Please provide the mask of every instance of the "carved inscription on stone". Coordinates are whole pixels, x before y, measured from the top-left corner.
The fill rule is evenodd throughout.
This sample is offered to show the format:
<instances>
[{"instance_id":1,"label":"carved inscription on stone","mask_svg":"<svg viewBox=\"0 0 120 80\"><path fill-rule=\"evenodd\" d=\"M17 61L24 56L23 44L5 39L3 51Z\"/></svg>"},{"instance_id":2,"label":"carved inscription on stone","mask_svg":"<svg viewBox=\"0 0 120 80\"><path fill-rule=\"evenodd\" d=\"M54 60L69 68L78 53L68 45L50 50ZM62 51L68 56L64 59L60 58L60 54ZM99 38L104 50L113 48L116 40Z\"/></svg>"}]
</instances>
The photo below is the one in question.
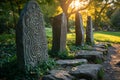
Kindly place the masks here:
<instances>
[{"instance_id":1,"label":"carved inscription on stone","mask_svg":"<svg viewBox=\"0 0 120 80\"><path fill-rule=\"evenodd\" d=\"M16 29L16 36L17 48L17 52L18 60L19 64L29 65L33 67L42 62L46 60L47 60L48 56L47 51L48 53L47 47L47 43L45 34L44 23L43 16L41 12L38 3L34 1L30 1L25 7L23 10L19 20L18 25Z\"/></svg>"}]
</instances>

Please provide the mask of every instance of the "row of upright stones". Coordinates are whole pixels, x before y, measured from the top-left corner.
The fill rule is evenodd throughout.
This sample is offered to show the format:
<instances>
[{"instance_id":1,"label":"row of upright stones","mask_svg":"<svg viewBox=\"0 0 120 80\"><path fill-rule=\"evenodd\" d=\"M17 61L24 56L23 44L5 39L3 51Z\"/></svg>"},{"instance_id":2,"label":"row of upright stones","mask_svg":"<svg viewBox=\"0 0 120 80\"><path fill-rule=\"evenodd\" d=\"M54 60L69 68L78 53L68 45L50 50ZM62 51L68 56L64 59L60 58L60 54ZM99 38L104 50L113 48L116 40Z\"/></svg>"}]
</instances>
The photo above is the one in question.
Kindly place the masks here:
<instances>
[{"instance_id":1,"label":"row of upright stones","mask_svg":"<svg viewBox=\"0 0 120 80\"><path fill-rule=\"evenodd\" d=\"M64 13L61 14L53 18L52 24L53 28L52 26L53 34L53 39L52 46L53 44L52 48L52 52L61 52L65 51L66 43L67 28L67 22L66 17ZM82 17L79 12L77 12L75 18L75 32L76 36L75 43L76 45L83 46L85 45L84 40L84 29L83 24ZM87 20L86 35L86 43L89 44L93 44L94 42L93 36L93 32L92 27L93 29L92 20L90 16L89 15Z\"/></svg>"},{"instance_id":2,"label":"row of upright stones","mask_svg":"<svg viewBox=\"0 0 120 80\"><path fill-rule=\"evenodd\" d=\"M24 71L26 66L32 68L36 67L39 64L47 60L48 59L48 55L47 52L48 52L46 36L45 31L44 21L43 16L41 12L38 3L34 0L32 0L28 2L24 8L20 16L20 18L18 22L18 24L16 28L16 37L17 53L17 57L19 65L19 68ZM53 34L52 51L58 52L56 51L61 51L61 52L65 50L66 44L67 24L67 22L66 17L64 13L63 13L59 15L55 17L54 16L53 23ZM76 44L83 46L84 44L84 31L82 22L82 18L80 14L77 11L76 16L76 23L75 21L76 29ZM92 22L90 17L88 17L88 25L86 31L87 35L86 36L86 42L93 43L92 23Z\"/></svg>"},{"instance_id":3,"label":"row of upright stones","mask_svg":"<svg viewBox=\"0 0 120 80\"><path fill-rule=\"evenodd\" d=\"M81 14L78 12L77 11L75 18L75 26L76 40L76 45L84 46L84 33L83 22ZM89 44L93 44L94 43L93 34L93 29L92 31L93 28L91 16L89 16L87 17L87 21L86 34L86 43Z\"/></svg>"}]
</instances>

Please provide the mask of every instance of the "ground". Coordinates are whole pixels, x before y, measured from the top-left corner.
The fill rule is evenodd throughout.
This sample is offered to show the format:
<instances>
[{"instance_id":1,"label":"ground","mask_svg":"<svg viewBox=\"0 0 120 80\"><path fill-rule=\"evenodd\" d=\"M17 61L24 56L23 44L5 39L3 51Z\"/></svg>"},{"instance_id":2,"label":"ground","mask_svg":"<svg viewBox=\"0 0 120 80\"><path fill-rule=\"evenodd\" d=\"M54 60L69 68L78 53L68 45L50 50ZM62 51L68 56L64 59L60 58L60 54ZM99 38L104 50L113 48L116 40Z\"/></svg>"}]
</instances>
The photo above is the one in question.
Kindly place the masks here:
<instances>
[{"instance_id":1,"label":"ground","mask_svg":"<svg viewBox=\"0 0 120 80\"><path fill-rule=\"evenodd\" d=\"M103 64L105 71L105 73L104 80L120 80L120 44L113 44L113 46L111 47L109 47L108 51L108 55L106 56L106 60Z\"/></svg>"}]
</instances>

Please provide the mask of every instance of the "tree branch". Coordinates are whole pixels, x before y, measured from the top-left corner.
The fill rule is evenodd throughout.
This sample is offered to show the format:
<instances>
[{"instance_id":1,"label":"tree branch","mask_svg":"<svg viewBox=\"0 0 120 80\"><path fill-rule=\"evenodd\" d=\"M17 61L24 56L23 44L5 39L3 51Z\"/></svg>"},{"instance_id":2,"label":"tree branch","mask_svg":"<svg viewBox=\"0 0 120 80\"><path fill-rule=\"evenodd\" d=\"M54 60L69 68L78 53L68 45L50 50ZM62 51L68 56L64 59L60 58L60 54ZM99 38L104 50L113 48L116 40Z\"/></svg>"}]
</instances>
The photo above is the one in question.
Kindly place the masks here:
<instances>
[{"instance_id":1,"label":"tree branch","mask_svg":"<svg viewBox=\"0 0 120 80\"><path fill-rule=\"evenodd\" d=\"M77 11L83 10L87 9L92 2L92 0L90 0L90 1L87 6L83 7L84 8L79 8ZM76 10L72 10L70 14L69 12L69 17L72 13L73 15L76 11Z\"/></svg>"}]
</instances>

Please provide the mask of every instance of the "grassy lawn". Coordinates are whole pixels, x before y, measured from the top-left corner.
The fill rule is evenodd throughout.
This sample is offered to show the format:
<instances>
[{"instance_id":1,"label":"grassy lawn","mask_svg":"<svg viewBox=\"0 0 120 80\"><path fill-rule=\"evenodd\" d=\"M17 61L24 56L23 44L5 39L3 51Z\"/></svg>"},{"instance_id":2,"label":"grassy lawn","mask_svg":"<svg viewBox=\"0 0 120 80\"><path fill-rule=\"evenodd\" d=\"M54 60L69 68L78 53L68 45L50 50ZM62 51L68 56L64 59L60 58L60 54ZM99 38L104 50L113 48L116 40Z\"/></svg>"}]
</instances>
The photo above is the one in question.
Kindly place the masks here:
<instances>
[{"instance_id":1,"label":"grassy lawn","mask_svg":"<svg viewBox=\"0 0 120 80\"><path fill-rule=\"evenodd\" d=\"M97 31L99 32L94 32L94 40L98 42L100 41L101 42L107 42L116 43L120 43L120 32L111 32ZM1 35L0 36L0 43L3 43L1 42L6 43L4 42L8 43L7 42L9 43L10 42L14 43L15 41L15 35L11 34L7 35L9 34L3 34ZM75 41L75 33L68 33L67 36L67 40L73 41L74 39ZM45 29L46 31L47 38L51 38L52 36L52 29L51 28L47 28Z\"/></svg>"},{"instance_id":2,"label":"grassy lawn","mask_svg":"<svg viewBox=\"0 0 120 80\"><path fill-rule=\"evenodd\" d=\"M107 42L116 43L120 43L120 32L105 32L101 31L99 32L94 32L94 37L95 41Z\"/></svg>"},{"instance_id":3,"label":"grassy lawn","mask_svg":"<svg viewBox=\"0 0 120 80\"><path fill-rule=\"evenodd\" d=\"M100 31L96 31L98 32L94 32L94 40L98 42L107 42L116 43L120 43L120 32L108 32ZM67 36L67 40L71 40L71 41L75 40L75 33L68 33ZM52 29L48 28L46 28L46 33L48 37L52 37Z\"/></svg>"}]
</instances>

